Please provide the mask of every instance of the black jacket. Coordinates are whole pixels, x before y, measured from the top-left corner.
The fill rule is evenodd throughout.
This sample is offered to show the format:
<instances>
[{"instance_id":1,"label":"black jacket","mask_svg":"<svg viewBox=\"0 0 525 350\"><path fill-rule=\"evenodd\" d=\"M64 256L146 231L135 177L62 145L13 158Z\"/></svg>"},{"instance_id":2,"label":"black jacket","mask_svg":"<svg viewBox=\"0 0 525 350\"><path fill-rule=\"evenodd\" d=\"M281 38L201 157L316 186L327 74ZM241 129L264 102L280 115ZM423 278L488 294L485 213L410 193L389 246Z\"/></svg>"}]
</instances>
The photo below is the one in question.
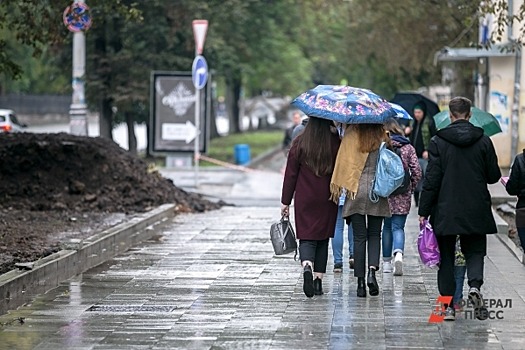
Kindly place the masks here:
<instances>
[{"instance_id":1,"label":"black jacket","mask_svg":"<svg viewBox=\"0 0 525 350\"><path fill-rule=\"evenodd\" d=\"M497 228L492 214L491 203L491 196L486 185L495 183L500 180L501 175L494 147L489 137L483 134L483 129L475 126L465 120L458 120L437 132L437 135L432 138L428 149L429 159L418 210L420 216L430 217L430 222L436 235L479 234L497 233Z\"/></svg>"},{"instance_id":2,"label":"black jacket","mask_svg":"<svg viewBox=\"0 0 525 350\"><path fill-rule=\"evenodd\" d=\"M525 207L525 159L524 152L516 156L511 168L510 176L506 185L506 189L509 194L518 196L518 201L516 207L521 208Z\"/></svg>"},{"instance_id":3,"label":"black jacket","mask_svg":"<svg viewBox=\"0 0 525 350\"><path fill-rule=\"evenodd\" d=\"M420 123L415 119L413 120L412 127L412 131L409 136L410 141L416 150L416 154L419 158L423 158L423 152L427 150L431 139L435 134L436 136L437 130L433 118L430 116L425 116Z\"/></svg>"}]
</instances>

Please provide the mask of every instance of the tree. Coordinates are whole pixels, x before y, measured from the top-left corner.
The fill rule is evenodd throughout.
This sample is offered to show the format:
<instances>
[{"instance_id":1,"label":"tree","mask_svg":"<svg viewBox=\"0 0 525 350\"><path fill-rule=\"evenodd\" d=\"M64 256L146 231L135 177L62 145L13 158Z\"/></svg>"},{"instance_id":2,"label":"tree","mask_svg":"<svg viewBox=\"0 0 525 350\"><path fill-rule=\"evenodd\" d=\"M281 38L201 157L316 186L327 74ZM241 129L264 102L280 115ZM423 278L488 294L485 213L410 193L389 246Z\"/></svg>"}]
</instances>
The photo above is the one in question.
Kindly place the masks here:
<instances>
[{"instance_id":1,"label":"tree","mask_svg":"<svg viewBox=\"0 0 525 350\"><path fill-rule=\"evenodd\" d=\"M147 121L149 101L149 79L151 70L190 70L195 46L191 23L196 18L208 19L209 25L204 54L217 79L225 82L232 128L239 131L239 102L241 95L252 96L267 91L277 95L296 95L316 84L337 84L345 80L351 85L368 87L387 97L399 90L416 88L440 81L440 71L434 64L434 52L451 43L465 46L476 41L477 31L472 29L482 13L504 13L505 0L494 0L494 6L480 6L480 1L456 0L439 1L399 0L394 3L375 0L326 1L320 0L213 0L205 1L183 0L151 0L147 1L121 0L88 0L93 16L93 26L87 33L86 88L89 105L100 112L101 135L111 138L111 130L116 123L127 122L132 141L133 123ZM51 51L61 53L61 62L70 65L70 34L61 22L62 11L72 0L42 1L20 0L15 3L0 1L0 26L14 35L0 39L0 47L13 44L14 40L31 47L35 55ZM7 76L21 78L22 69L30 90L36 89L36 76L29 75L38 64L49 69L56 61L48 60L26 63L18 58L23 55L11 52L0 51L0 69ZM26 16L25 13L38 13L42 16ZM524 17L513 17L514 22Z\"/></svg>"}]
</instances>

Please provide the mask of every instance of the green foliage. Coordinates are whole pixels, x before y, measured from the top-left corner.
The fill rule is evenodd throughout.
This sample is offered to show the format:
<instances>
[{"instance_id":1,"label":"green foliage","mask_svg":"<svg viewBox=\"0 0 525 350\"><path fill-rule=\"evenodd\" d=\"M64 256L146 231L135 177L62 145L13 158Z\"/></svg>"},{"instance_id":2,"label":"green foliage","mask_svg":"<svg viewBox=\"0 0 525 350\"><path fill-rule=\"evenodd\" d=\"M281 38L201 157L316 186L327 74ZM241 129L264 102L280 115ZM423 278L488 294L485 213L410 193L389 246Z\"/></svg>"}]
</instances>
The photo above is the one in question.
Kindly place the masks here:
<instances>
[{"instance_id":1,"label":"green foliage","mask_svg":"<svg viewBox=\"0 0 525 350\"><path fill-rule=\"evenodd\" d=\"M440 82L440 67L433 63L435 52L447 45L468 46L476 42L478 17L485 13L497 14L498 35L504 35L503 28L510 20L523 23L525 3L513 18L506 15L506 0L494 0L479 9L480 1L460 0L437 1L405 0L392 1L374 0L176 0L88 0L94 24L86 34L86 94L91 108L109 114L107 106L116 107L116 115L106 115L114 124L123 120L125 114L132 115L136 121L147 121L150 90L150 74L152 70L189 71L195 54L195 46L191 22L195 19L208 19L209 25L203 53L216 77L225 83L225 91L245 92L247 98L265 91L278 95L295 95L318 84L337 84L345 79L350 85L367 87L385 96L392 96L396 91L413 89ZM0 90L19 92L69 92L71 71L71 35L62 23L62 13L72 0L18 0L0 2Z\"/></svg>"},{"instance_id":2,"label":"green foliage","mask_svg":"<svg viewBox=\"0 0 525 350\"><path fill-rule=\"evenodd\" d=\"M262 154L270 149L278 146L282 143L284 132L280 130L275 130L273 131L264 131L248 132L240 134L232 134L211 140L207 156L216 159L233 163L234 161L234 146L238 144L248 144L250 147L250 154L252 159ZM203 165L209 164L208 162L202 161Z\"/></svg>"},{"instance_id":3,"label":"green foliage","mask_svg":"<svg viewBox=\"0 0 525 350\"><path fill-rule=\"evenodd\" d=\"M34 54L35 49L29 46L17 44L14 34L5 29L0 29L0 36L5 38L5 45L2 51L10 56L10 59L16 62L16 69L21 69L25 74L13 74L9 71L0 74L3 89L7 91L15 91L23 93L62 94L71 92L71 59L67 60L69 64L65 66L60 64L60 57L55 57L52 48L44 46L40 49L40 55L37 59ZM12 78L17 76L17 79Z\"/></svg>"}]
</instances>

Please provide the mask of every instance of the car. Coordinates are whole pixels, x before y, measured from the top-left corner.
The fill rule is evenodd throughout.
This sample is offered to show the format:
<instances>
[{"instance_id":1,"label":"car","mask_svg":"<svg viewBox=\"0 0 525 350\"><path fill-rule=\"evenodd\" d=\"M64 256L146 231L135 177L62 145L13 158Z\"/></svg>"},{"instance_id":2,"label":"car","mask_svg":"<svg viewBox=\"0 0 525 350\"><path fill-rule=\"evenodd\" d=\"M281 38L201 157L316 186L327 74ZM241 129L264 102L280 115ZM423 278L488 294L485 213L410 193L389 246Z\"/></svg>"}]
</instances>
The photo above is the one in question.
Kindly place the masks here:
<instances>
[{"instance_id":1,"label":"car","mask_svg":"<svg viewBox=\"0 0 525 350\"><path fill-rule=\"evenodd\" d=\"M23 132L27 125L19 122L13 110L5 109L0 109L0 133L5 132Z\"/></svg>"}]
</instances>

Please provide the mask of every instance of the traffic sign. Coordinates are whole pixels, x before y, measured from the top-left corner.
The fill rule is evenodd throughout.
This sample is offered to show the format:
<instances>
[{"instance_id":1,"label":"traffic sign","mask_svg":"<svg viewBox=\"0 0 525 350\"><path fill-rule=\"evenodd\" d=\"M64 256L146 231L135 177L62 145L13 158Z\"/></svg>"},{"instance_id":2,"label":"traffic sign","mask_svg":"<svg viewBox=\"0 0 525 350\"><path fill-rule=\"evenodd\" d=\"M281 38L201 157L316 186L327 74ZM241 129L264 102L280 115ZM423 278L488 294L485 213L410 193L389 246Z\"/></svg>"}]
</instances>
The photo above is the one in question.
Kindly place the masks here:
<instances>
[{"instance_id":1,"label":"traffic sign","mask_svg":"<svg viewBox=\"0 0 525 350\"><path fill-rule=\"evenodd\" d=\"M196 46L196 53L197 55L201 55L203 50L203 47L206 35L208 25L208 21L206 20L193 20L192 24Z\"/></svg>"},{"instance_id":2,"label":"traffic sign","mask_svg":"<svg viewBox=\"0 0 525 350\"><path fill-rule=\"evenodd\" d=\"M208 74L208 68L207 63L204 57L199 55L194 58L192 69L192 78L194 86L198 90L202 89L206 85Z\"/></svg>"},{"instance_id":3,"label":"traffic sign","mask_svg":"<svg viewBox=\"0 0 525 350\"><path fill-rule=\"evenodd\" d=\"M91 27L92 21L89 7L85 3L81 2L76 2L71 5L67 7L63 13L63 20L64 24L68 29L69 31L74 32L87 31Z\"/></svg>"}]
</instances>

